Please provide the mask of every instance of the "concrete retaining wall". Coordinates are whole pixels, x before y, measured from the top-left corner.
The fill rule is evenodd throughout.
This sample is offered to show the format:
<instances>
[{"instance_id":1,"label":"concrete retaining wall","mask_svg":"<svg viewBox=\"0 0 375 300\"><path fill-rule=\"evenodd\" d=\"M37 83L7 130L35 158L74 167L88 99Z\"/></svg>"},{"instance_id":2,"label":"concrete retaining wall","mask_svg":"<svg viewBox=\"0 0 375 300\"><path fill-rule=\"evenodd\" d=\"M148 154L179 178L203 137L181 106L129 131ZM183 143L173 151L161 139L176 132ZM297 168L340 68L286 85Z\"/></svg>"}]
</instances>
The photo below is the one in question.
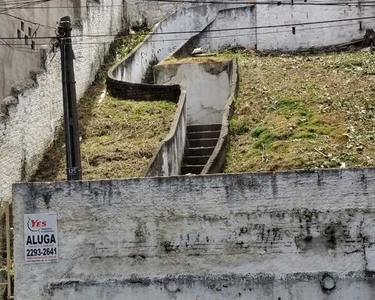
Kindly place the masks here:
<instances>
[{"instance_id":1,"label":"concrete retaining wall","mask_svg":"<svg viewBox=\"0 0 375 300\"><path fill-rule=\"evenodd\" d=\"M14 95L4 100L0 117L0 202L11 199L11 184L18 181L28 180L35 172L43 156L45 150L49 147L53 140L56 128L59 124L63 112L61 82L60 52L55 53L48 53L44 65L44 70L35 74L34 78L19 82L13 87ZM92 82L108 48L104 45L93 45L81 44L89 41L84 37L74 39L75 63L75 73L77 85L77 96L81 97ZM87 20L83 21L81 29L74 29L72 35L80 36L93 33L112 34L121 30L122 18L121 0L105 0L96 4L103 7L89 10Z\"/></svg>"},{"instance_id":2,"label":"concrete retaining wall","mask_svg":"<svg viewBox=\"0 0 375 300\"><path fill-rule=\"evenodd\" d=\"M230 94L227 100L224 108L222 113L221 124L221 130L219 138L214 150L204 168L200 174L208 174L219 173L221 172L225 162L227 149L229 143L229 139L230 119L233 111L235 98L237 94L238 88L238 74L237 63L235 60L231 60L229 75L230 89Z\"/></svg>"},{"instance_id":3,"label":"concrete retaining wall","mask_svg":"<svg viewBox=\"0 0 375 300\"><path fill-rule=\"evenodd\" d=\"M149 26L153 26L175 12L180 8L193 6L190 2L184 3L182 0L177 3L169 2L159 2L151 0L152 1L145 0L141 1L133 0L127 0L126 3L127 12L126 13L128 23L130 27L137 27L143 24L147 24Z\"/></svg>"},{"instance_id":4,"label":"concrete retaining wall","mask_svg":"<svg viewBox=\"0 0 375 300\"><path fill-rule=\"evenodd\" d=\"M375 13L374 7L353 5L351 6L343 5L325 6L320 5L316 6L302 5L279 6L273 5L258 5L256 9L257 21L257 26L260 27L257 31L257 49L261 51L266 50L272 50L291 51L328 46L349 42L363 37L365 33L366 28L371 28L375 26L375 19L357 20L342 22L325 23L324 21L331 20L338 20L354 18L373 17ZM291 25L292 24L315 22L323 21L321 24ZM345 4L345 1L338 0L336 4ZM274 25L283 25L284 27L271 28Z\"/></svg>"},{"instance_id":5,"label":"concrete retaining wall","mask_svg":"<svg viewBox=\"0 0 375 300\"><path fill-rule=\"evenodd\" d=\"M210 124L221 123L222 116L225 105L230 93L230 61L219 61L207 59L200 61L195 61L165 62L154 67L154 75L156 84L180 84L183 89L187 91L187 121L189 125L196 124Z\"/></svg>"},{"instance_id":6,"label":"concrete retaining wall","mask_svg":"<svg viewBox=\"0 0 375 300\"><path fill-rule=\"evenodd\" d=\"M168 176L179 175L181 172L182 161L186 142L187 133L186 129L187 125L186 93L186 92L182 90L179 100L173 123L167 137L163 140L151 162L146 173L146 176Z\"/></svg>"},{"instance_id":7,"label":"concrete retaining wall","mask_svg":"<svg viewBox=\"0 0 375 300\"><path fill-rule=\"evenodd\" d=\"M218 12L216 19L207 26L202 32L191 39L184 46L177 50L175 56L178 57L184 57L189 56L192 51L196 48L200 48L212 52L230 48L241 47L252 49L256 48L256 29L254 29L257 25L255 4L250 6L238 7L234 8L224 9ZM236 28L248 28L250 29L232 30Z\"/></svg>"},{"instance_id":8,"label":"concrete retaining wall","mask_svg":"<svg viewBox=\"0 0 375 300\"><path fill-rule=\"evenodd\" d=\"M38 300L79 299L228 299L339 300L348 299L373 300L375 293L374 277L375 267L375 169L341 170L312 171L248 174L236 174L201 176L184 176L165 178L146 178L121 180L16 184L14 188L15 280L16 299ZM58 217L59 261L55 263L24 265L24 250L23 213L56 212Z\"/></svg>"},{"instance_id":9,"label":"concrete retaining wall","mask_svg":"<svg viewBox=\"0 0 375 300\"><path fill-rule=\"evenodd\" d=\"M342 1L337 1L337 5L311 5L299 3L295 5L274 5L278 2L274 0L274 4L264 4L223 9L218 13L217 18L206 27L202 32L191 39L184 45L176 50L175 57L187 57L196 48L202 48L210 52L228 48L243 47L249 49L256 49L262 51L294 51L325 47L346 43L363 38L366 29L375 27L375 21L373 17L375 13L375 7L361 6L359 2L355 5L347 5ZM350 21L340 22L330 22L344 19L355 19ZM303 25L297 25L302 23L310 23ZM357 18L366 18L361 20Z\"/></svg>"}]
</instances>

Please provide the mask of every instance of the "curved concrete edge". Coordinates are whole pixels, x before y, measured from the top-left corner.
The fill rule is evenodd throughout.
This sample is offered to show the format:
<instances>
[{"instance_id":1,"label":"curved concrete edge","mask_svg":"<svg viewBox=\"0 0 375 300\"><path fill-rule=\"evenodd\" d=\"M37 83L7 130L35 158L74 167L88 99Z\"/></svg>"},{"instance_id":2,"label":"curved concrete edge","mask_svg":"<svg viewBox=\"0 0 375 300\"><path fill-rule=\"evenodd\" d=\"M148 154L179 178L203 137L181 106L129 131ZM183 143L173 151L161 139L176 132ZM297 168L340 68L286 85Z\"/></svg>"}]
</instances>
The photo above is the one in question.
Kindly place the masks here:
<instances>
[{"instance_id":1,"label":"curved concrete edge","mask_svg":"<svg viewBox=\"0 0 375 300\"><path fill-rule=\"evenodd\" d=\"M227 148L229 143L229 130L230 120L233 110L233 103L236 97L238 89L238 69L236 60L232 60L231 67L230 95L225 106L222 118L222 125L220 135L217 143L214 150L204 168L200 174L204 174L221 173L226 157Z\"/></svg>"},{"instance_id":2,"label":"curved concrete edge","mask_svg":"<svg viewBox=\"0 0 375 300\"><path fill-rule=\"evenodd\" d=\"M142 47L144 43L148 41L148 40L154 33L163 21L170 17L168 16L158 23L154 25L152 29L138 45L129 53L121 60L114 64L107 72L107 78L112 78L110 79L116 80L113 75L114 70L118 69L117 68L128 60L135 55L136 52Z\"/></svg>"},{"instance_id":3,"label":"curved concrete edge","mask_svg":"<svg viewBox=\"0 0 375 300\"><path fill-rule=\"evenodd\" d=\"M133 58L136 53L148 40L154 33L163 21L170 17L168 16L158 23L154 25L150 33L147 34L141 43L140 43L127 55L121 60L112 66L107 72L107 77L106 82L109 95L122 99L143 100L164 100L176 102L180 93L180 89L178 85L170 86L156 85L152 84L136 83L128 82L116 79L113 73L119 66L125 63L129 60Z\"/></svg>"},{"instance_id":4,"label":"curved concrete edge","mask_svg":"<svg viewBox=\"0 0 375 300\"><path fill-rule=\"evenodd\" d=\"M117 80L113 78L107 77L107 89L110 95L124 100L143 100L156 101L160 100L171 101L177 103L180 93L180 89L179 85L158 85L150 84L134 83Z\"/></svg>"},{"instance_id":5,"label":"curved concrete edge","mask_svg":"<svg viewBox=\"0 0 375 300\"><path fill-rule=\"evenodd\" d=\"M187 120L186 97L186 92L181 89L178 105L170 131L165 139L160 144L157 153L153 156L145 175L146 177L165 176L171 176L180 174L183 156L186 142L187 129Z\"/></svg>"}]
</instances>

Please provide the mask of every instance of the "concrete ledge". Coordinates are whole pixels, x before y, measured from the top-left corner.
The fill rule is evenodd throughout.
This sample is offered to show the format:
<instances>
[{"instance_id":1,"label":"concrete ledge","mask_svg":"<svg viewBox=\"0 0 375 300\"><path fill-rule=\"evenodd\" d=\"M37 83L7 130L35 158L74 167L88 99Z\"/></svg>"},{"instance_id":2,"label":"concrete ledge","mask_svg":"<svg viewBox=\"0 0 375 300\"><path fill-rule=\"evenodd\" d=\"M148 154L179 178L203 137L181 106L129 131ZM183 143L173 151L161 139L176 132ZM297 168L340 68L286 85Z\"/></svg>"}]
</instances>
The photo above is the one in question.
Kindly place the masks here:
<instances>
[{"instance_id":1,"label":"concrete ledge","mask_svg":"<svg viewBox=\"0 0 375 300\"><path fill-rule=\"evenodd\" d=\"M186 139L186 125L187 121L186 102L186 92L182 90L179 100L178 105L172 125L169 133L160 145L158 150L152 159L145 176L171 176L180 174Z\"/></svg>"},{"instance_id":2,"label":"concrete ledge","mask_svg":"<svg viewBox=\"0 0 375 300\"><path fill-rule=\"evenodd\" d=\"M202 171L202 175L203 174L221 173L226 157L227 147L229 143L229 130L230 120L233 110L233 102L237 94L238 86L238 77L237 62L233 59L231 63L230 78L230 95L225 106L222 119L222 125L221 129L220 136L214 150L207 163Z\"/></svg>"}]
</instances>

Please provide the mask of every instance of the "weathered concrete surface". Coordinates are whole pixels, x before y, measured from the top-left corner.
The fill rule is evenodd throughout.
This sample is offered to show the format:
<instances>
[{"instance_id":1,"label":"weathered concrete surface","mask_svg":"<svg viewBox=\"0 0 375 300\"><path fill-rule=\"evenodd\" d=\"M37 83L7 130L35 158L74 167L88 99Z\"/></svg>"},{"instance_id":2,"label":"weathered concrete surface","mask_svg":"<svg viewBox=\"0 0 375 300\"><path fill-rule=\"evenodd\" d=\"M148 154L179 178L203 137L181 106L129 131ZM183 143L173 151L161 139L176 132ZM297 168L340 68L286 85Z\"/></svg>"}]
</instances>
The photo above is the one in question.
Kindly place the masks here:
<instances>
[{"instance_id":1,"label":"weathered concrete surface","mask_svg":"<svg viewBox=\"0 0 375 300\"><path fill-rule=\"evenodd\" d=\"M195 6L189 0L185 3L181 1L177 2L159 2L151 0L138 1L136 0L127 0L126 3L126 18L128 23L130 27L138 27L143 25L141 24L146 24L149 26L153 26L167 17L172 14L179 9L186 7Z\"/></svg>"},{"instance_id":2,"label":"weathered concrete surface","mask_svg":"<svg viewBox=\"0 0 375 300\"><path fill-rule=\"evenodd\" d=\"M261 51L265 50L294 51L304 49L316 48L350 42L351 40L358 39L363 37L367 28L372 28L375 24L375 20L372 18L361 20L356 18L372 17L375 13L375 7L361 6L360 1L354 5L345 5L346 1L338 0L334 6L324 5L313 6L309 5L284 5L278 6L273 4L265 5L257 5L256 9L257 23L258 28L256 36L257 42L257 49ZM355 19L350 21L331 23L328 24L323 21L332 20L342 20L344 19ZM322 22L315 24L295 25L301 23L310 23L312 22ZM276 24L280 27L271 27ZM293 34L293 27L296 29Z\"/></svg>"},{"instance_id":3,"label":"weathered concrete surface","mask_svg":"<svg viewBox=\"0 0 375 300\"><path fill-rule=\"evenodd\" d=\"M145 176L172 176L181 174L181 167L185 148L187 133L187 120L186 97L186 92L182 90L179 100L178 105L170 131L166 138L161 143L158 150L152 159Z\"/></svg>"},{"instance_id":4,"label":"weathered concrete surface","mask_svg":"<svg viewBox=\"0 0 375 300\"><path fill-rule=\"evenodd\" d=\"M183 7L163 20L159 23L155 25L152 31L139 46L134 49L125 59L114 66L108 71L108 76L113 79L135 83L146 83L152 81L152 67L170 55L179 45L183 44L202 30L215 19L218 12L224 8L229 7L236 7L239 5L217 4L204 4L199 6L187 7Z\"/></svg>"},{"instance_id":5,"label":"weathered concrete surface","mask_svg":"<svg viewBox=\"0 0 375 300\"><path fill-rule=\"evenodd\" d=\"M221 123L224 108L230 94L230 61L221 61L205 59L199 62L192 61L168 62L162 63L154 67L154 79L156 83L165 85L178 84L187 92L187 120L189 125L196 124L208 124Z\"/></svg>"},{"instance_id":6,"label":"weathered concrete surface","mask_svg":"<svg viewBox=\"0 0 375 300\"><path fill-rule=\"evenodd\" d=\"M229 140L230 119L233 111L235 97L237 96L238 84L238 74L237 61L232 60L230 64L229 75L230 90L230 94L227 100L224 108L222 113L221 122L221 130L219 138L214 150L202 171L201 174L209 174L220 173L222 170L225 162Z\"/></svg>"},{"instance_id":7,"label":"weathered concrete surface","mask_svg":"<svg viewBox=\"0 0 375 300\"><path fill-rule=\"evenodd\" d=\"M271 2L266 0L267 4L226 8L219 11L216 18L200 33L196 35L175 52L178 57L187 57L193 49L199 47L209 51L216 51L225 48L232 48L239 47L264 51L294 51L325 47L349 42L363 37L367 28L374 27L375 21L372 17L375 13L375 7L361 6L360 2L350 6L346 2L339 0L336 5L309 5L308 1L302 4L277 5L277 1ZM326 21L342 20L345 19L353 19L348 21L331 22L327 25Z\"/></svg>"},{"instance_id":8,"label":"weathered concrete surface","mask_svg":"<svg viewBox=\"0 0 375 300\"><path fill-rule=\"evenodd\" d=\"M151 299L240 299L330 299L374 299L375 292L374 277L375 258L373 245L375 241L375 169L347 170L332 170L205 176L137 179L104 181L16 184L14 188L15 278L16 299ZM53 212L58 214L59 262L50 264L24 265L23 213Z\"/></svg>"},{"instance_id":9,"label":"weathered concrete surface","mask_svg":"<svg viewBox=\"0 0 375 300\"><path fill-rule=\"evenodd\" d=\"M71 16L73 23L87 17L85 6L86 1L58 0L51 2L47 1L43 3L42 8L34 9L22 8L23 4L19 1L14 1L0 0L0 5L2 12L0 20L0 36L16 38L12 40L1 40L0 63L0 101L10 94L12 85L17 81L22 80L30 76L29 72L40 67L42 59L42 53L40 45L44 44L48 45L52 38L40 39L40 37L48 37L55 36L53 28L57 27L60 18L67 15ZM52 9L48 7L60 6L60 9ZM30 47L33 41L35 44L34 50ZM39 27L38 23L45 25ZM28 39L26 45L25 35ZM7 43L12 46L6 46ZM83 7L76 7L83 5Z\"/></svg>"},{"instance_id":10,"label":"weathered concrete surface","mask_svg":"<svg viewBox=\"0 0 375 300\"><path fill-rule=\"evenodd\" d=\"M184 50L190 54L194 48L201 48L208 51L217 51L228 48L242 47L248 49L252 49L256 48L257 39L256 34L257 19L256 18L256 10L255 5L225 9L219 11L214 21L209 24L202 32L192 39L184 46ZM242 28L237 30L236 28Z\"/></svg>"}]
</instances>

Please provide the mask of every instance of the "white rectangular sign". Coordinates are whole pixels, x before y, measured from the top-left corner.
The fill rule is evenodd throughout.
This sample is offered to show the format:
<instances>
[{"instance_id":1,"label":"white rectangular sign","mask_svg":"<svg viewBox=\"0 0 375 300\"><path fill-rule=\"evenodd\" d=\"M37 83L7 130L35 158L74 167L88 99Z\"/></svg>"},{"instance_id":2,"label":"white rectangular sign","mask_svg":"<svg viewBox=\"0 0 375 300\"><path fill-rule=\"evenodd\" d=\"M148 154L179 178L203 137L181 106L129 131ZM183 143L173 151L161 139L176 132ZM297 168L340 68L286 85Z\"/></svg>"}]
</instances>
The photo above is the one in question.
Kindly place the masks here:
<instances>
[{"instance_id":1,"label":"white rectangular sign","mask_svg":"<svg viewBox=\"0 0 375 300\"><path fill-rule=\"evenodd\" d=\"M25 249L25 263L31 263L52 262L58 260L58 245L57 222L57 217L56 213L43 213L39 214L25 214L24 217Z\"/></svg>"}]
</instances>

